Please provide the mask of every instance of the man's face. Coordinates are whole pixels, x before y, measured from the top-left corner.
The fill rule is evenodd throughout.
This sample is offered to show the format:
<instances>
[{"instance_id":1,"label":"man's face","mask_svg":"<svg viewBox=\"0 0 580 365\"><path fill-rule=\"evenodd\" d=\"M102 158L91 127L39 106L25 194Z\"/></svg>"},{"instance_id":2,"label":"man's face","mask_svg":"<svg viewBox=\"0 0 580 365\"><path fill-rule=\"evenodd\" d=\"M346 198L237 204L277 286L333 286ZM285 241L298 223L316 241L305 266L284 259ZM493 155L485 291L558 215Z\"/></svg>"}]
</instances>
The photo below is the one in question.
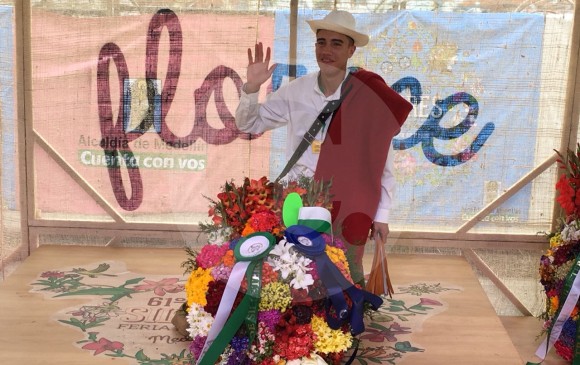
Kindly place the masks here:
<instances>
[{"instance_id":1,"label":"man's face","mask_svg":"<svg viewBox=\"0 0 580 365\"><path fill-rule=\"evenodd\" d=\"M346 70L347 62L349 58L353 55L356 48L352 39L343 34L332 31L320 29L317 33L317 40L315 46L316 59L322 73L332 74Z\"/></svg>"}]
</instances>

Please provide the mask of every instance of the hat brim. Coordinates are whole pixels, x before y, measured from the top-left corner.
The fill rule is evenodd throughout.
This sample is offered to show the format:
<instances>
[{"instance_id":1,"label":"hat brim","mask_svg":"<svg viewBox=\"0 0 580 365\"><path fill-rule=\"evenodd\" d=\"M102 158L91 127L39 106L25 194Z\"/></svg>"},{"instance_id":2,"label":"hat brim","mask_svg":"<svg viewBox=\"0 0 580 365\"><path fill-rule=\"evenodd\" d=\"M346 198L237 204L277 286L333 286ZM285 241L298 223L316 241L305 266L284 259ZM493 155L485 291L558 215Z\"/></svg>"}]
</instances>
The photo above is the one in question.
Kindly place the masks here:
<instances>
[{"instance_id":1,"label":"hat brim","mask_svg":"<svg viewBox=\"0 0 580 365\"><path fill-rule=\"evenodd\" d=\"M325 30L334 31L346 35L354 40L354 45L358 47L362 47L368 44L369 38L367 35L360 33L348 28L323 20L309 20L307 21L311 28L314 33L316 34L318 30Z\"/></svg>"}]
</instances>

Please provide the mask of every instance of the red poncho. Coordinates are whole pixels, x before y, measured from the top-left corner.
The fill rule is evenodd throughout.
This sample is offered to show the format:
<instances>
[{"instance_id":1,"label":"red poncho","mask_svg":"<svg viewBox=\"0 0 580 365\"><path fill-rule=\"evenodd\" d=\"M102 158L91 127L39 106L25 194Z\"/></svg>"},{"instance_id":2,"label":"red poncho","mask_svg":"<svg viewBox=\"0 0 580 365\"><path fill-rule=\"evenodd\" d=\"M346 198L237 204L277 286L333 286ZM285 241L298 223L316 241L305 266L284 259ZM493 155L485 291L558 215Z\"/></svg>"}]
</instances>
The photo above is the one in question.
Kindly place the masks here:
<instances>
[{"instance_id":1,"label":"red poncho","mask_svg":"<svg viewBox=\"0 0 580 365\"><path fill-rule=\"evenodd\" d=\"M333 207L332 216L335 229L351 244L360 245L366 242L381 197L381 179L392 138L398 134L412 108L411 104L387 85L379 75L365 70L360 70L352 74L349 81L352 88L333 117L328 130L328 135L323 142L314 178L320 181L332 180Z\"/></svg>"}]
</instances>

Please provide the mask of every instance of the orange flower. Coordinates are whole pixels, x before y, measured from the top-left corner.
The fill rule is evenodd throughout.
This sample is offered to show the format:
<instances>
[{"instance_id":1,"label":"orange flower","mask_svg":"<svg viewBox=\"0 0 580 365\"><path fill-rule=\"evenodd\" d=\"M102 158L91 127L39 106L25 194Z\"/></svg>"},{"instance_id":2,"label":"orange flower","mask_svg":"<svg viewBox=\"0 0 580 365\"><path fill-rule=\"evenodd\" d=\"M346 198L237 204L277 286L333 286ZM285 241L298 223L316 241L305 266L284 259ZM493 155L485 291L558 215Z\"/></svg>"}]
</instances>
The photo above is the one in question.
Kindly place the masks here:
<instances>
[{"instance_id":1,"label":"orange flower","mask_svg":"<svg viewBox=\"0 0 580 365\"><path fill-rule=\"evenodd\" d=\"M234 254L233 250L229 249L231 250L226 251L225 255L223 256L222 261L224 265L229 267L233 267L235 263Z\"/></svg>"},{"instance_id":2,"label":"orange flower","mask_svg":"<svg viewBox=\"0 0 580 365\"><path fill-rule=\"evenodd\" d=\"M250 223L248 221L245 226L242 232L241 231L241 236L244 237L249 235L255 232L255 231L252 227Z\"/></svg>"},{"instance_id":3,"label":"orange flower","mask_svg":"<svg viewBox=\"0 0 580 365\"><path fill-rule=\"evenodd\" d=\"M286 198L287 195L293 192L297 193L301 196L305 195L307 192L307 190L299 186L296 181L290 181L288 185L283 194L283 198Z\"/></svg>"}]
</instances>

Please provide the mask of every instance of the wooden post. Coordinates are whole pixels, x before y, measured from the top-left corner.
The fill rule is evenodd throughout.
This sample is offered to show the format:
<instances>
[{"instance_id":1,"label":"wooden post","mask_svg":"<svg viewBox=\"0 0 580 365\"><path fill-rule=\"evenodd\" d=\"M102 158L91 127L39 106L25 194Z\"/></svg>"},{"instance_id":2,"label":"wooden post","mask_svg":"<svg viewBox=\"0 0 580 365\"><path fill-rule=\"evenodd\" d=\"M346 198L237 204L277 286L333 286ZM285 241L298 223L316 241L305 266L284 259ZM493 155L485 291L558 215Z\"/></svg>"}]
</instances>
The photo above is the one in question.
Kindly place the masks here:
<instances>
[{"instance_id":1,"label":"wooden post","mask_svg":"<svg viewBox=\"0 0 580 365\"><path fill-rule=\"evenodd\" d=\"M297 49L297 28L298 6L298 0L291 0L290 5L290 25L289 48L289 79L292 80L296 78Z\"/></svg>"},{"instance_id":2,"label":"wooden post","mask_svg":"<svg viewBox=\"0 0 580 365\"><path fill-rule=\"evenodd\" d=\"M28 254L30 254L31 246L37 242L29 242L28 227L28 218L33 206L33 183L29 187L28 182L34 182L33 167L33 142L27 141L26 136L32 128L32 83L31 40L31 6L30 1L14 1L15 23L15 60L16 94L16 119L18 126L18 131L17 135L18 147L17 153L18 157L19 193L18 199L19 203L22 243L27 245Z\"/></svg>"},{"instance_id":3,"label":"wooden post","mask_svg":"<svg viewBox=\"0 0 580 365\"><path fill-rule=\"evenodd\" d=\"M568 72L568 77L565 102L564 117L561 142L559 151L564 155L568 149L576 150L580 112L580 73L578 69L580 66L579 60L580 50L580 7L577 3L574 10L574 15L573 26L570 44L570 58ZM558 204L554 204L552 219L552 232L557 228L557 220L564 215L563 211Z\"/></svg>"}]
</instances>

